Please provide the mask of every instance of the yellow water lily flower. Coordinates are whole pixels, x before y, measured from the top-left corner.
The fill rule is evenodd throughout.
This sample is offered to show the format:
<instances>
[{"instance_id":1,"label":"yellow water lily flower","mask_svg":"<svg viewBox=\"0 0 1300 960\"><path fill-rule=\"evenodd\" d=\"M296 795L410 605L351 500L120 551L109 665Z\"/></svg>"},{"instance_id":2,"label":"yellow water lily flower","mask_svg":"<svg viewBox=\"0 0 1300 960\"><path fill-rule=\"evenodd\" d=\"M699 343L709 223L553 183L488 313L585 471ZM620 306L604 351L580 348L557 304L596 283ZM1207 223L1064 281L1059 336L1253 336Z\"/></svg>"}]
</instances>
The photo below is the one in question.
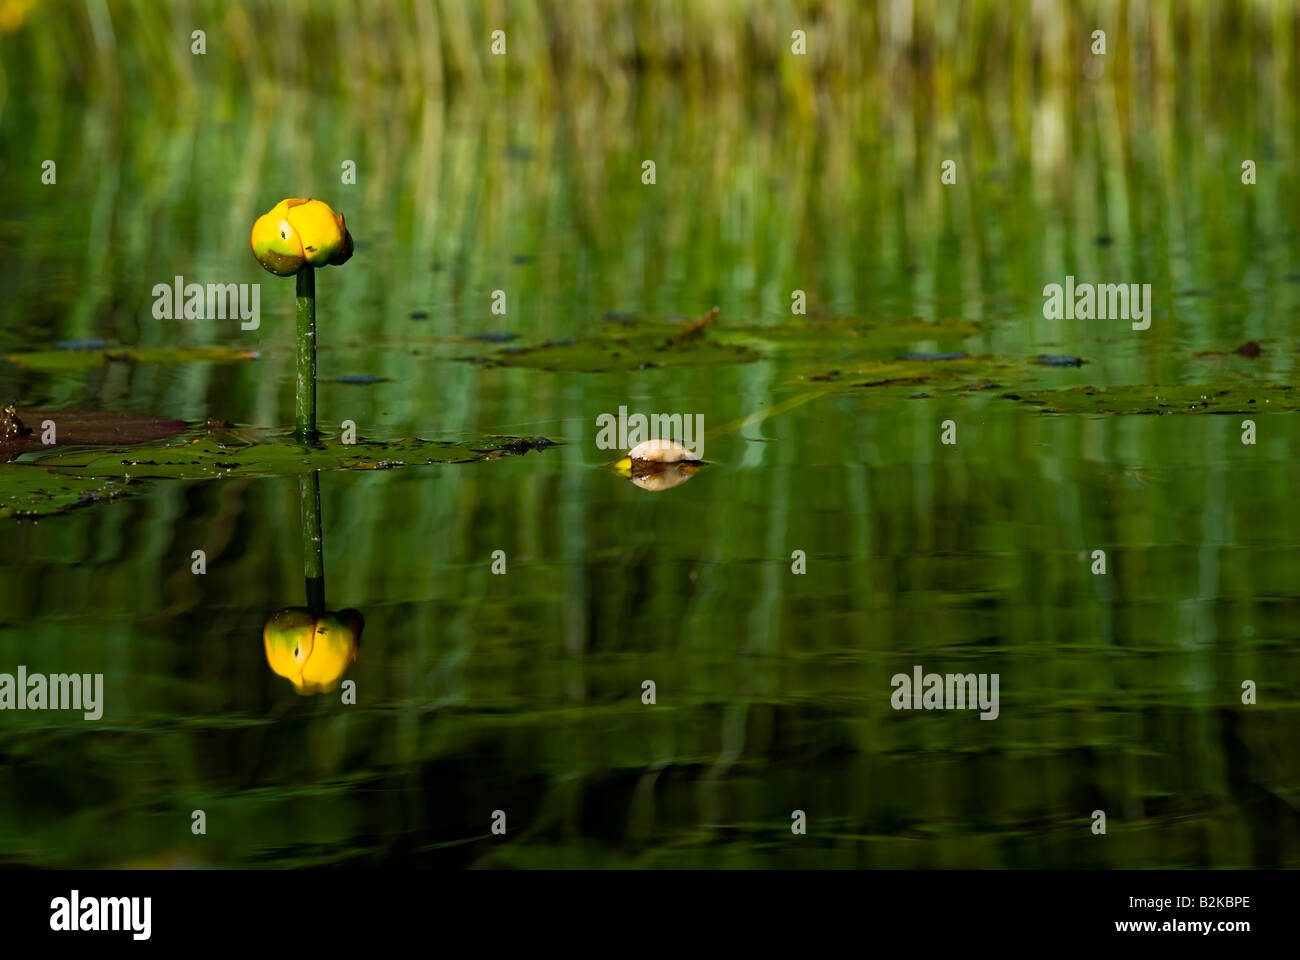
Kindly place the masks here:
<instances>
[{"instance_id":1,"label":"yellow water lily flower","mask_svg":"<svg viewBox=\"0 0 1300 960\"><path fill-rule=\"evenodd\" d=\"M316 619L306 608L296 607L275 612L266 623L263 634L266 659L273 672L290 680L299 694L308 695L329 691L337 686L350 663L356 659L364 618L357 610L328 612Z\"/></svg>"},{"instance_id":2,"label":"yellow water lily flower","mask_svg":"<svg viewBox=\"0 0 1300 960\"><path fill-rule=\"evenodd\" d=\"M255 221L250 236L252 250L257 260L267 271L280 276L289 276L298 273L304 266L319 267L344 264L353 254L353 242L343 217L322 201L311 199L285 199Z\"/></svg>"}]
</instances>

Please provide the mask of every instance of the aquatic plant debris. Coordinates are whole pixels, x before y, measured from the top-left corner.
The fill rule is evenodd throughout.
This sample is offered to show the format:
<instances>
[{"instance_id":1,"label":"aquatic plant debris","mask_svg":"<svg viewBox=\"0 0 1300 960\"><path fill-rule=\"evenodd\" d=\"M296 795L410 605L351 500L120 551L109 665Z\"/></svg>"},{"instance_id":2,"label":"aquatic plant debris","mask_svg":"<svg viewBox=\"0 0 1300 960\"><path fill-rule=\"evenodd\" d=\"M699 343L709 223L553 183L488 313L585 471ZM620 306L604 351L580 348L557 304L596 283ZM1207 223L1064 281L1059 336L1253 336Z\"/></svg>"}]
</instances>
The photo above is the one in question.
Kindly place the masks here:
<instances>
[{"instance_id":1,"label":"aquatic plant debris","mask_svg":"<svg viewBox=\"0 0 1300 960\"><path fill-rule=\"evenodd\" d=\"M611 470L641 488L653 492L660 492L680 485L696 474L704 464L695 458L685 446L672 440L660 439L651 439L638 444L625 456L611 466Z\"/></svg>"}]
</instances>

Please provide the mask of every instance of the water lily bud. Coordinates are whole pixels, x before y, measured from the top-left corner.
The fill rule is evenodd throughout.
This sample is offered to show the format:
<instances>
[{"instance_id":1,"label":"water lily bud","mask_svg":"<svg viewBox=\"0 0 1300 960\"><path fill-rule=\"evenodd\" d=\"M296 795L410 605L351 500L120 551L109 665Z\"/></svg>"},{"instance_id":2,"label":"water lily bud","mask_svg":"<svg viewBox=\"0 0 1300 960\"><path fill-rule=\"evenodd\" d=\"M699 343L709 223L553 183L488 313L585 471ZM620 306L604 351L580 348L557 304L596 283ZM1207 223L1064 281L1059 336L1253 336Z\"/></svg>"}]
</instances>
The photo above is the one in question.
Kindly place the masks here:
<instances>
[{"instance_id":1,"label":"water lily bud","mask_svg":"<svg viewBox=\"0 0 1300 960\"><path fill-rule=\"evenodd\" d=\"M340 265L350 259L353 251L353 242L343 217L323 202L312 199L285 199L256 220L251 231L251 246L256 259L267 271L280 276L289 276L298 273L304 266L321 267L328 265Z\"/></svg>"}]
</instances>

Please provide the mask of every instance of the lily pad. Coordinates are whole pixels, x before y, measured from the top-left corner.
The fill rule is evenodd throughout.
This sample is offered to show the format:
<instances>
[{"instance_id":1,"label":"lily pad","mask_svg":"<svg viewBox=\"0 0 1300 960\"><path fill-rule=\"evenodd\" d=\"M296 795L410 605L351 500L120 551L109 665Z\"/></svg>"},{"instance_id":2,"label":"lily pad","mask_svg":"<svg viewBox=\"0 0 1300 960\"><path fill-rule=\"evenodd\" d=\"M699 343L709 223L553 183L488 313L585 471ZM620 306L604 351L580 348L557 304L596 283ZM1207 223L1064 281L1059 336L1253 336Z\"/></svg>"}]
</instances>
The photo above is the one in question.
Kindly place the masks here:
<instances>
[{"instance_id":1,"label":"lily pad","mask_svg":"<svg viewBox=\"0 0 1300 960\"><path fill-rule=\"evenodd\" d=\"M462 358L470 361L499 366L524 367L559 372L598 372L629 371L662 366L694 366L752 362L761 356L745 345L718 343L709 337L710 329L719 312L716 307L703 316L685 324L668 324L631 321L619 330L597 337L551 341L532 346L504 347L493 356Z\"/></svg>"},{"instance_id":2,"label":"lily pad","mask_svg":"<svg viewBox=\"0 0 1300 960\"><path fill-rule=\"evenodd\" d=\"M492 366L520 367L561 372L616 372L663 366L701 366L752 362L770 356L824 360L830 353L848 363L873 357L894 356L911 345L941 343L955 348L981 331L975 323L957 318L888 320L848 317L790 316L771 323L737 322L718 318L717 308L696 319L655 320L628 313L610 313L601 318L603 331L595 336L502 347L490 355L461 356L455 359Z\"/></svg>"},{"instance_id":3,"label":"lily pad","mask_svg":"<svg viewBox=\"0 0 1300 960\"><path fill-rule=\"evenodd\" d=\"M114 445L128 445L160 440L178 435L188 429L185 421L134 414L99 411L48 410L0 408L0 461L12 460L22 453L35 450L50 450L53 446ZM42 426L47 421L54 422L54 444L46 445L42 439L44 431Z\"/></svg>"},{"instance_id":4,"label":"lily pad","mask_svg":"<svg viewBox=\"0 0 1300 960\"><path fill-rule=\"evenodd\" d=\"M409 465L463 463L524 454L531 450L542 450L555 443L545 438L493 437L475 441L434 441L411 438L390 442L361 441L349 445L333 440L316 447L306 447L288 438L247 444L233 443L211 435L197 435L181 443L153 444L124 449L88 449L50 454L0 469L11 471L45 468L66 475L85 478L111 477L200 479L294 475L317 471L386 469Z\"/></svg>"},{"instance_id":5,"label":"lily pad","mask_svg":"<svg viewBox=\"0 0 1300 960\"><path fill-rule=\"evenodd\" d=\"M1245 384L1224 388L1207 385L1180 385L1167 386L1129 386L1106 388L1087 386L1067 389L1020 391L1003 394L1005 398L1036 406L1043 412L1093 414L1156 414L1189 413L1231 414L1292 411L1300 409L1300 391L1289 385L1267 384L1255 385Z\"/></svg>"},{"instance_id":6,"label":"lily pad","mask_svg":"<svg viewBox=\"0 0 1300 960\"><path fill-rule=\"evenodd\" d=\"M846 317L828 318L797 316L783 319L775 324L724 325L713 333L718 342L757 342L769 344L773 350L784 353L824 351L828 345L862 351L863 355L885 352L895 354L901 349L915 344L933 342L957 344L980 333L980 328L974 323L956 318L941 318L931 322L915 318L898 321Z\"/></svg>"},{"instance_id":7,"label":"lily pad","mask_svg":"<svg viewBox=\"0 0 1300 960\"><path fill-rule=\"evenodd\" d=\"M0 518L46 516L62 513L77 507L118 496L125 492L127 485L121 481L98 478L90 479L59 475L32 467L0 466Z\"/></svg>"},{"instance_id":8,"label":"lily pad","mask_svg":"<svg viewBox=\"0 0 1300 960\"><path fill-rule=\"evenodd\" d=\"M181 348L134 348L68 349L61 349L5 354L3 360L33 370L45 372L79 372L117 362L170 365L190 363L229 364L258 358L258 352L219 347Z\"/></svg>"},{"instance_id":9,"label":"lily pad","mask_svg":"<svg viewBox=\"0 0 1300 960\"><path fill-rule=\"evenodd\" d=\"M803 379L828 385L828 389L846 389L903 386L922 384L947 385L954 388L971 387L987 388L991 379L1004 379L1017 373L1017 364L985 356L947 355L930 356L920 360L920 355L914 355L917 359L901 358L889 361L857 363L830 370L823 370L805 375Z\"/></svg>"},{"instance_id":10,"label":"lily pad","mask_svg":"<svg viewBox=\"0 0 1300 960\"><path fill-rule=\"evenodd\" d=\"M549 342L534 346L501 351L482 361L492 365L539 369L557 372L599 372L630 371L661 366L701 366L752 362L760 358L760 354L746 346L721 344L708 339L675 343L664 333L577 339L570 341Z\"/></svg>"}]
</instances>

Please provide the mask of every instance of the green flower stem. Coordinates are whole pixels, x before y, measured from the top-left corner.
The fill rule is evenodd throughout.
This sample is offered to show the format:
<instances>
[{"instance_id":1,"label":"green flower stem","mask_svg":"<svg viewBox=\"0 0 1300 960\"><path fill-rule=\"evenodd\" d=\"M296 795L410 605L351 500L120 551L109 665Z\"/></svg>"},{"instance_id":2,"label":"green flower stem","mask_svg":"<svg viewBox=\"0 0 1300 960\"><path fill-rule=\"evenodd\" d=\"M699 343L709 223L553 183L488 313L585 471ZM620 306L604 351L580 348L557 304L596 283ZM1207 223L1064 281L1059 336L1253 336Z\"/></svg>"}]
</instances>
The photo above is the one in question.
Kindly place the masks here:
<instances>
[{"instance_id":1,"label":"green flower stem","mask_svg":"<svg viewBox=\"0 0 1300 960\"><path fill-rule=\"evenodd\" d=\"M300 513L300 524L307 605L313 616L320 617L325 611L325 601L319 471L298 476L298 494Z\"/></svg>"},{"instance_id":2,"label":"green flower stem","mask_svg":"<svg viewBox=\"0 0 1300 960\"><path fill-rule=\"evenodd\" d=\"M304 266L297 274L297 369L296 392L296 435L299 441L312 444L317 440L316 421L316 340L314 267Z\"/></svg>"}]
</instances>

